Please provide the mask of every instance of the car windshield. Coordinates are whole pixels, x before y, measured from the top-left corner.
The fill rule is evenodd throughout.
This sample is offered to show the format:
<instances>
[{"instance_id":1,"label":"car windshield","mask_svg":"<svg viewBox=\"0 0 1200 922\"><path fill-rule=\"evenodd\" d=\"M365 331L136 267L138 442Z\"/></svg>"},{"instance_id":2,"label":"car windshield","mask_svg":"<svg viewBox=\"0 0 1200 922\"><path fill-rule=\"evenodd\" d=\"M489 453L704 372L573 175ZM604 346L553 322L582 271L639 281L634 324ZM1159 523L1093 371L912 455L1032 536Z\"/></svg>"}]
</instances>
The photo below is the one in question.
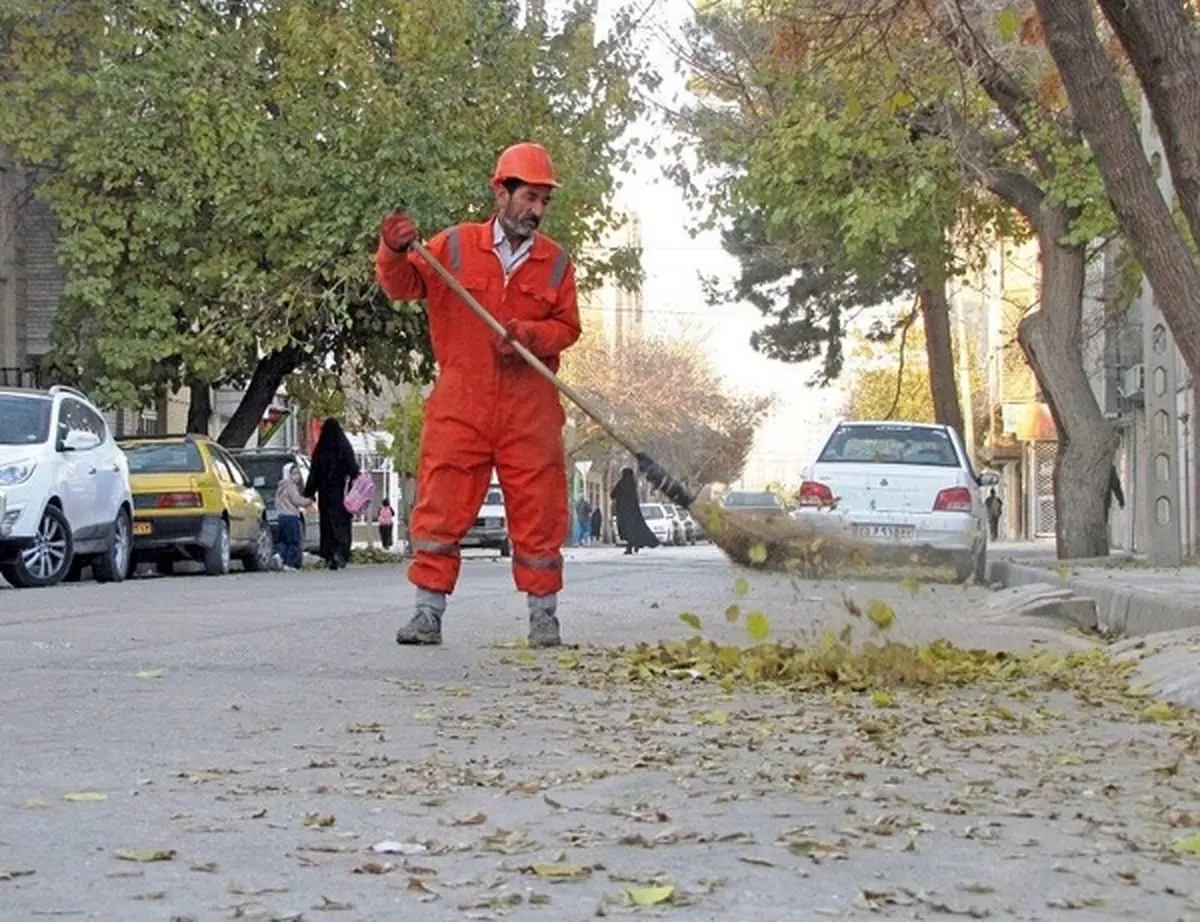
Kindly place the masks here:
<instances>
[{"instance_id":1,"label":"car windshield","mask_svg":"<svg viewBox=\"0 0 1200 922\"><path fill-rule=\"evenodd\" d=\"M237 460L246 473L249 480L257 489L273 494L282 478L283 469L286 464L294 462L290 456L261 456L238 454Z\"/></svg>"},{"instance_id":2,"label":"car windshield","mask_svg":"<svg viewBox=\"0 0 1200 922\"><path fill-rule=\"evenodd\" d=\"M840 427L833 433L818 459L818 463L874 463L958 467L960 463L954 446L946 430L926 427L880 424L847 426Z\"/></svg>"},{"instance_id":3,"label":"car windshield","mask_svg":"<svg viewBox=\"0 0 1200 922\"><path fill-rule=\"evenodd\" d=\"M190 443L161 443L127 444L122 446L128 460L130 474L155 473L203 473L205 469L202 457L197 447Z\"/></svg>"},{"instance_id":4,"label":"car windshield","mask_svg":"<svg viewBox=\"0 0 1200 922\"><path fill-rule=\"evenodd\" d=\"M43 443L48 439L52 406L50 398L34 395L2 394L0 398L0 445L30 445Z\"/></svg>"},{"instance_id":5,"label":"car windshield","mask_svg":"<svg viewBox=\"0 0 1200 922\"><path fill-rule=\"evenodd\" d=\"M485 499L483 505L488 506L503 506L503 495L501 490L497 489L489 489Z\"/></svg>"},{"instance_id":6,"label":"car windshield","mask_svg":"<svg viewBox=\"0 0 1200 922\"><path fill-rule=\"evenodd\" d=\"M660 519L666 517L662 506L655 504L644 504L640 507L644 519Z\"/></svg>"},{"instance_id":7,"label":"car windshield","mask_svg":"<svg viewBox=\"0 0 1200 922\"><path fill-rule=\"evenodd\" d=\"M777 496L768 492L751 492L747 491L730 493L726 498L725 503L726 507L762 507L779 508L782 504Z\"/></svg>"}]
</instances>

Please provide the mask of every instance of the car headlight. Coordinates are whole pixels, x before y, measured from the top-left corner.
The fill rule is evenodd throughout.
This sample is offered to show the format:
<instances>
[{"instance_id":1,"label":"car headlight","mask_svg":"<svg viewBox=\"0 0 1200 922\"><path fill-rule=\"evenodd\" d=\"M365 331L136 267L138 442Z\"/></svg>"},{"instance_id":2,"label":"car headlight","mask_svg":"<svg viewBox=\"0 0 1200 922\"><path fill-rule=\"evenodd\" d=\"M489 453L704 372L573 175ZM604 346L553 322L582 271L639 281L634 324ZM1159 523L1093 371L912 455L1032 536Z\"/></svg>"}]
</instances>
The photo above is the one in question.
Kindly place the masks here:
<instances>
[{"instance_id":1,"label":"car headlight","mask_svg":"<svg viewBox=\"0 0 1200 922\"><path fill-rule=\"evenodd\" d=\"M36 468L36 462L32 460L21 460L0 465L0 486L12 486L23 483L31 477Z\"/></svg>"}]
</instances>

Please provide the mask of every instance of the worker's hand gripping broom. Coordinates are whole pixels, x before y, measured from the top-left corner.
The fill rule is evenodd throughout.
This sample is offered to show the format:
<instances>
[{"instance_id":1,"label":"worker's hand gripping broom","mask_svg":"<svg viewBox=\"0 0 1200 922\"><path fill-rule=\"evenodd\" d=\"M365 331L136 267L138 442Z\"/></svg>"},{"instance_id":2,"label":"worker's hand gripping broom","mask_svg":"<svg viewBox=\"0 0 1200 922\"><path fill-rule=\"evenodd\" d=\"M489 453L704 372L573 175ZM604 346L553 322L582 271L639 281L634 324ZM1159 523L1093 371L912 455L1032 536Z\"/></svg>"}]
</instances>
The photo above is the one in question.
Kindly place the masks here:
<instances>
[{"instance_id":1,"label":"worker's hand gripping broom","mask_svg":"<svg viewBox=\"0 0 1200 922\"><path fill-rule=\"evenodd\" d=\"M638 469L649 482L675 505L694 510L710 538L735 562L764 568L810 571L815 569L814 560L828 555L829 538L785 515L724 516L713 499L711 488L705 487L697 497L624 434L614 428L591 403L560 378L522 344L511 336L508 330L470 294L452 273L418 241L413 241L412 248L468 307L474 314L500 337L531 367L550 382L561 393L637 459Z\"/></svg>"}]
</instances>

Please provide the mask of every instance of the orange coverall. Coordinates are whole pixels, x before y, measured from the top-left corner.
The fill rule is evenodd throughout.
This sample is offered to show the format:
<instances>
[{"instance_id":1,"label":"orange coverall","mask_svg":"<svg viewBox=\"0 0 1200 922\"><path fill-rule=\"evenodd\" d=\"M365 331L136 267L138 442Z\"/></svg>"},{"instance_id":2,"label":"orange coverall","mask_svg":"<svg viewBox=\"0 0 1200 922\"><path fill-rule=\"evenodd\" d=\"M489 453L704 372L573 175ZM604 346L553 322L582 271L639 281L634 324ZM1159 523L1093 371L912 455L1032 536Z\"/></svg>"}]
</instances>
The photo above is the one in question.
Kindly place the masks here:
<instances>
[{"instance_id":1,"label":"orange coverall","mask_svg":"<svg viewBox=\"0 0 1200 922\"><path fill-rule=\"evenodd\" d=\"M376 256L376 276L383 290L392 300L426 300L433 350L440 370L433 390L425 404L418 476L418 501L412 513L411 538L415 556L408 578L421 589L452 593L460 570L460 541L471 526L484 500L494 465L504 494L513 558L514 581L519 591L542 597L559 591L563 583L562 546L567 536L569 519L563 427L566 415L555 388L517 356L501 355L498 338L416 254L395 253L381 241ZM564 249L546 237L535 235L531 252L507 280L499 256L493 251L493 223L463 223L439 233L426 247L501 324L520 321L528 349L557 372L560 354L581 336L574 268Z\"/></svg>"}]
</instances>

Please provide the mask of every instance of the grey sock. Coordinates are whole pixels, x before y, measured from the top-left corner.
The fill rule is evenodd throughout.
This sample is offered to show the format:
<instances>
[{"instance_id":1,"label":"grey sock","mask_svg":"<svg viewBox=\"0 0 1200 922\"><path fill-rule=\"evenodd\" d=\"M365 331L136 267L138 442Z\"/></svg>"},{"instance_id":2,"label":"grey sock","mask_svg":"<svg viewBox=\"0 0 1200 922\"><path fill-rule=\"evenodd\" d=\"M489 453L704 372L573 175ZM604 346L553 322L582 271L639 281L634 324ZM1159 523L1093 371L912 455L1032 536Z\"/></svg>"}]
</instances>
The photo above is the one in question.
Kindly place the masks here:
<instances>
[{"instance_id":1,"label":"grey sock","mask_svg":"<svg viewBox=\"0 0 1200 922\"><path fill-rule=\"evenodd\" d=\"M416 592L416 609L421 610L428 610L440 617L446 609L446 593L439 592L417 587Z\"/></svg>"},{"instance_id":2,"label":"grey sock","mask_svg":"<svg viewBox=\"0 0 1200 922\"><path fill-rule=\"evenodd\" d=\"M530 593L527 598L529 610L531 614L537 613L554 615L556 613L557 605L557 594L552 594L544 596L537 596Z\"/></svg>"}]
</instances>

